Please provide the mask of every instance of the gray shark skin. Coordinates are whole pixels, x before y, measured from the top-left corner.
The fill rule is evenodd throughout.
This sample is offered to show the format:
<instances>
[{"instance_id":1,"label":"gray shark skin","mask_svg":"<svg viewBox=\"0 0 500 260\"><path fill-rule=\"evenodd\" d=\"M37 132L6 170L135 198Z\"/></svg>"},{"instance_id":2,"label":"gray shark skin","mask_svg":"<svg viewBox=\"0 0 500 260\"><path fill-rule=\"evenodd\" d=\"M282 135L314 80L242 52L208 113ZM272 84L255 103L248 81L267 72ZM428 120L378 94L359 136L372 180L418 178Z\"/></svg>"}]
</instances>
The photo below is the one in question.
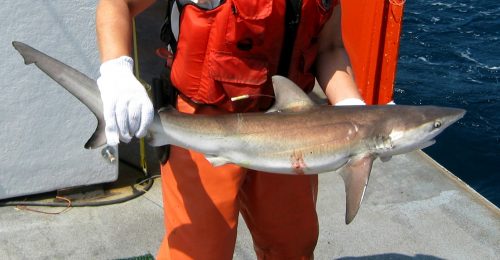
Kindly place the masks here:
<instances>
[{"instance_id":1,"label":"gray shark skin","mask_svg":"<svg viewBox=\"0 0 500 260\"><path fill-rule=\"evenodd\" d=\"M99 147L106 143L106 138L104 132L105 124L103 112L102 103L96 81L90 78L84 74L69 66L21 42L12 42L14 47L23 57L26 65L34 63L37 67L62 86L83 103L92 111L98 120L97 129L85 145L85 148L90 149Z\"/></svg>"},{"instance_id":2,"label":"gray shark skin","mask_svg":"<svg viewBox=\"0 0 500 260\"><path fill-rule=\"evenodd\" d=\"M160 109L155 115L154 121L148 132L148 143L153 146L171 144L203 153L214 166L232 163L246 168L273 173L294 175L313 174L335 171L340 173L345 183L346 199L346 224L350 223L358 212L368 181L373 161L377 158L388 161L392 156L424 148L434 143L434 138L446 128L464 116L465 110L454 108L427 106L350 106L342 107L322 106L314 104L304 92L288 79L280 76L273 76L272 81L275 94L275 105L265 113L240 113L217 115L194 115L181 113L170 107ZM98 120L97 130L86 144L85 148L95 148L105 144L104 121L102 114L102 103L96 82L74 69L20 42L13 42L14 46L24 58L26 64L33 63L86 105L96 116Z\"/></svg>"}]
</instances>

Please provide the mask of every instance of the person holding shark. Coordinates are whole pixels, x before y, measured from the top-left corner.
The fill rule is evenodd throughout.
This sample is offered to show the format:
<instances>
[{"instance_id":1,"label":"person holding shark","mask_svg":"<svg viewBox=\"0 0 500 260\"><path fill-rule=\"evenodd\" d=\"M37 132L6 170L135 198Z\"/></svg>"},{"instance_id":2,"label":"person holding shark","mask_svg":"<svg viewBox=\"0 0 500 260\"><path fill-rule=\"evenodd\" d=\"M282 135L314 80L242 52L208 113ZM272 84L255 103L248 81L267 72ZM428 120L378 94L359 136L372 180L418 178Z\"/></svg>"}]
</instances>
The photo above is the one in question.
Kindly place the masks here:
<instances>
[{"instance_id":1,"label":"person holding shark","mask_svg":"<svg viewBox=\"0 0 500 260\"><path fill-rule=\"evenodd\" d=\"M12 45L23 57L25 64L34 64L87 107L97 118L97 128L83 147L93 150L106 144L116 145L118 141L130 141L127 137L147 135L148 144L154 147L173 144L170 161L162 166L162 187L164 203L166 234L158 253L158 259L230 259L233 255L238 217L240 211L251 232L257 257L261 259L312 259L318 235L318 222L315 209L319 173L339 173L344 180L346 196L346 224L350 223L356 216L368 183L373 161L378 158L385 162L395 155L406 153L432 145L436 136L466 114L464 109L430 106L340 106L316 105L306 94L317 76L331 103L361 103L339 33L332 36L331 27L340 30L340 20L331 17L339 14L339 7L326 1L304 1L300 13L295 2L262 0L259 5L241 4L240 0L227 1L222 3L178 1L171 17L180 17L180 32L174 34L175 26L171 26L176 42L169 42L176 51L170 79L180 91L176 109L169 105L155 112L143 89L132 74L132 60L128 57L131 17L147 7L153 1L102 0L97 13L97 26L102 59L101 76L97 81L56 59L22 42L13 41ZM284 16L286 26L280 25Z\"/></svg>"},{"instance_id":2,"label":"person holding shark","mask_svg":"<svg viewBox=\"0 0 500 260\"><path fill-rule=\"evenodd\" d=\"M155 148L170 144L200 153L214 166L233 164L253 171L287 175L313 175L323 173L339 173L344 180L346 196L346 225L351 222L359 210L368 182L373 161L379 157L384 163L393 156L425 148L435 143L435 137L465 115L466 111L458 108L430 106L342 106L316 105L297 84L282 76L274 75L272 80L275 102L267 111L243 113L204 114L199 110L197 114L183 113L168 105L154 112L154 120L148 130L147 143ZM96 130L84 145L85 149L94 149L104 146L107 142L102 98L96 81L74 68L22 42L13 41L12 45L22 56L26 65L34 64L87 107L95 116L97 120ZM190 215L190 220L199 223L201 219L195 219L196 215ZM189 185L194 185L193 179L189 179ZM321 135L309 134L313 132L321 132ZM185 203L186 207L196 203ZM188 212L197 212L191 208Z\"/></svg>"},{"instance_id":3,"label":"person holding shark","mask_svg":"<svg viewBox=\"0 0 500 260\"><path fill-rule=\"evenodd\" d=\"M266 111L272 104L273 91L271 77L276 74L288 77L306 92L312 91L316 78L332 105L364 105L354 79L348 56L342 42L340 2L333 0L274 0L246 1L236 0L180 1L175 2L172 18L178 17L179 21L172 21L175 38L175 57L172 68L171 80L180 93L176 107L180 112L213 114ZM201 153L172 146L169 161L161 167L165 217L166 234L157 255L158 259L232 259L235 243L238 218L240 211L252 235L255 250L259 259L312 259L318 236L318 222L315 208L318 180L316 175L285 176L245 169L231 164L214 168ZM103 103L107 143L111 145L130 141L132 137L144 137L153 120L153 107L143 87L133 75L131 52L131 19L153 4L154 0L100 0L96 17L99 48L102 62L98 84ZM247 95L248 99L235 101L230 98Z\"/></svg>"}]
</instances>

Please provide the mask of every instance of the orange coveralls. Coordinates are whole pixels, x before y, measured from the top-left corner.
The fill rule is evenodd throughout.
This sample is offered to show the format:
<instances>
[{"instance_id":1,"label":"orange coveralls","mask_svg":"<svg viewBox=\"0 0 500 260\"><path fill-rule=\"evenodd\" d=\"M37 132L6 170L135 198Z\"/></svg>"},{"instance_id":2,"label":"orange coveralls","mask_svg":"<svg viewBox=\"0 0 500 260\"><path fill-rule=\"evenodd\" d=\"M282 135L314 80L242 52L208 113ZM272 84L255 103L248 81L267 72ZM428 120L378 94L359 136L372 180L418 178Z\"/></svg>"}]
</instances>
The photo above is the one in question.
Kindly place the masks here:
<instances>
[{"instance_id":1,"label":"orange coveralls","mask_svg":"<svg viewBox=\"0 0 500 260\"><path fill-rule=\"evenodd\" d=\"M231 259L234 251L239 212L241 212L252 235L255 249L259 259L311 259L318 238L318 223L315 207L317 192L317 176L289 176L265 173L244 169L235 165L227 165L214 168L200 153L172 146L169 160L162 168L162 179L166 234L158 254L158 259ZM204 114L256 111L270 105L251 98L245 101L231 102L230 97L246 94L251 96L272 95L269 78L277 73L284 32L285 0L263 0L255 1L227 0L214 10L202 10L191 4L183 7L180 19L180 31L176 54L172 67L171 80L183 95L178 100L177 109L182 112ZM332 12L332 7L338 1L318 0L302 0L302 18L298 26L296 40L293 45L288 76L306 91L311 90L314 85L313 65L318 51L318 34ZM192 100L213 106L197 105Z\"/></svg>"},{"instance_id":2,"label":"orange coveralls","mask_svg":"<svg viewBox=\"0 0 500 260\"><path fill-rule=\"evenodd\" d=\"M293 176L264 173L245 169L235 165L229 165L214 167L199 153L172 146L169 161L161 168L166 234L156 258L160 259L231 259L234 251L239 212L241 212L252 235L255 250L259 259L311 259L318 238L318 222L315 208L317 192L317 175L301 175ZM187 113L219 113L214 108L201 109L179 97L178 102L178 110Z\"/></svg>"}]
</instances>

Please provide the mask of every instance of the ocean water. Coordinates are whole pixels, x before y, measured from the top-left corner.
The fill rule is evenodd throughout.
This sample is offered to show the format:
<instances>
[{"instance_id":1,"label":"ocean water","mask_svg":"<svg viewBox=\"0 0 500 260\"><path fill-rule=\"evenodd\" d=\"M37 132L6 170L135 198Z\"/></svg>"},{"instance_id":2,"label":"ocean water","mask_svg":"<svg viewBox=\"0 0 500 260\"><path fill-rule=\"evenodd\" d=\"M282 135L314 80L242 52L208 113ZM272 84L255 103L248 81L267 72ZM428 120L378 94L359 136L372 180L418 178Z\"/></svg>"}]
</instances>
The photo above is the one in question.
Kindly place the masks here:
<instances>
[{"instance_id":1,"label":"ocean water","mask_svg":"<svg viewBox=\"0 0 500 260\"><path fill-rule=\"evenodd\" d=\"M432 1L428 0L411 0L406 2L404 14L399 63L395 86L395 102L399 104L426 105L430 104L463 108L467 110L466 116L439 136L436 144L424 150L428 154L500 208L500 5L498 1L484 0L463 0L459 1L447 0Z\"/></svg>"}]
</instances>

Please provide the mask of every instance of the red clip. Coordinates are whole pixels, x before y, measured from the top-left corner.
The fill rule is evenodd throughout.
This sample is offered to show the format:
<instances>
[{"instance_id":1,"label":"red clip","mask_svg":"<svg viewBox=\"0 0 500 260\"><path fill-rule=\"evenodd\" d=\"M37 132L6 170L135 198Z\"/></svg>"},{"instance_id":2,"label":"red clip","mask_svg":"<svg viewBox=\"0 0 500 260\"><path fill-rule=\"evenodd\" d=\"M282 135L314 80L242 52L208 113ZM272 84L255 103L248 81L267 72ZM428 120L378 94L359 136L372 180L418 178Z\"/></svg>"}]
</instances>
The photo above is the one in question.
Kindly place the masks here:
<instances>
[{"instance_id":1,"label":"red clip","mask_svg":"<svg viewBox=\"0 0 500 260\"><path fill-rule=\"evenodd\" d=\"M166 48L165 47L161 47L161 48L156 49L156 55L161 58L166 60L166 62L165 66L169 68L171 68L173 61L174 56L173 53Z\"/></svg>"}]
</instances>

